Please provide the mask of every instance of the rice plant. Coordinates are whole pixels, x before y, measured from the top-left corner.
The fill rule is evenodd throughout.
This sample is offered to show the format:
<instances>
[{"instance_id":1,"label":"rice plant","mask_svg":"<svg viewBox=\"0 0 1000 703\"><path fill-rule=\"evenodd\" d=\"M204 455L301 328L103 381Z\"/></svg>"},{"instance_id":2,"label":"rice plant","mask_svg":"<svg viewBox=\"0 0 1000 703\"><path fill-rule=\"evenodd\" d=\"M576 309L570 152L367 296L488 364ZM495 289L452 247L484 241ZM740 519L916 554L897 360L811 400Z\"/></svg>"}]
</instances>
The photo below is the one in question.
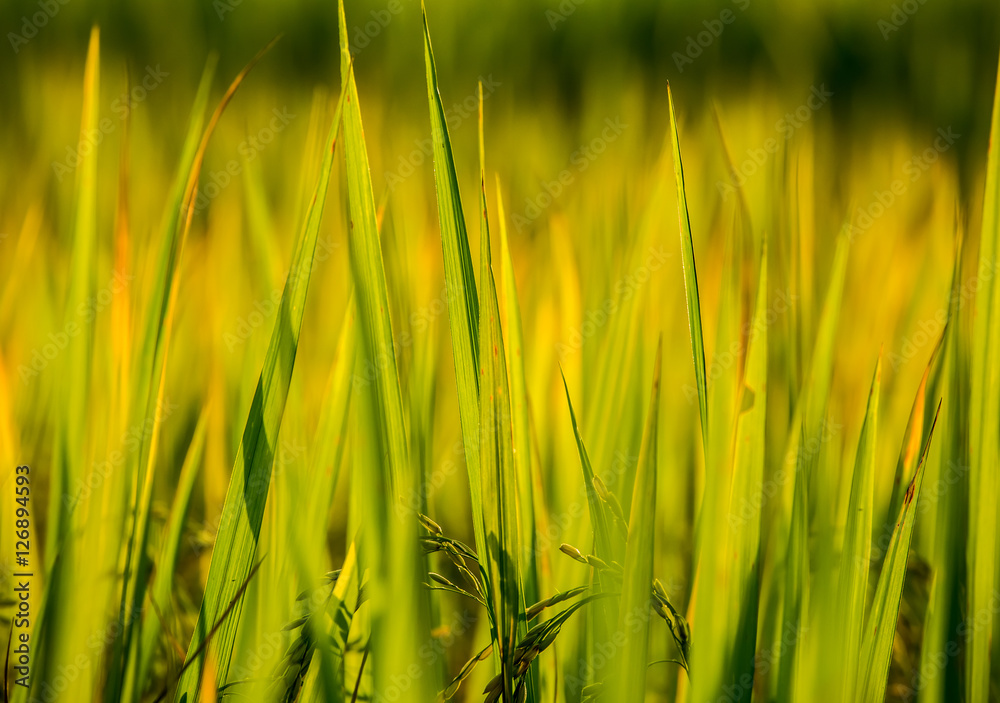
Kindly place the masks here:
<instances>
[{"instance_id":1,"label":"rice plant","mask_svg":"<svg viewBox=\"0 0 1000 703\"><path fill-rule=\"evenodd\" d=\"M973 175L958 175L951 129L933 132L929 149L906 131L857 139L855 163L839 154L841 134L820 111L830 97L814 85L806 117L768 129L773 95L741 103L722 93L707 107L664 81L644 89L647 110L618 115L599 90L580 107L581 146L566 159L544 119L512 114L495 90L517 88L508 76L451 83L462 57L433 47L450 28L443 8L390 5L367 18L338 0L329 35L338 68L307 97L289 92L267 67L289 44L279 35L247 56L199 56L200 79L187 86L177 70L170 101L102 48L102 29L94 24L71 83L52 72L38 89L53 125L70 113L79 137L66 162L0 166L4 195L0 242L0 624L7 633L2 701L476 701L499 703L1000 700L997 473L1000 462L1000 79L996 84L988 141L975 142ZM381 31L402 33L422 112L404 115L366 83ZM524 163L557 165L538 191L524 181ZM554 32L579 6L565 2L548 20ZM220 22L240 3L220 2ZM163 114L141 112L147 96Z\"/></svg>"}]
</instances>

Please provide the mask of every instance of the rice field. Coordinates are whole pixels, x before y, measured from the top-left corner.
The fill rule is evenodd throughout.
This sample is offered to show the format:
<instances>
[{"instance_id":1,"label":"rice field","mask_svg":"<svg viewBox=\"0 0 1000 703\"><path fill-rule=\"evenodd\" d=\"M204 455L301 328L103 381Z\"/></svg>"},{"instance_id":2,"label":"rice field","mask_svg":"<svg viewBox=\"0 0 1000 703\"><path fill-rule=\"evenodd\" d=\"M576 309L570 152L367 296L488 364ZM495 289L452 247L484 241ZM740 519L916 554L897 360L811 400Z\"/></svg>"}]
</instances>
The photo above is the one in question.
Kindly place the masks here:
<instances>
[{"instance_id":1,"label":"rice field","mask_svg":"<svg viewBox=\"0 0 1000 703\"><path fill-rule=\"evenodd\" d=\"M859 98L841 74L782 64L782 52L826 36L799 4L791 26L750 0L623 11L581 0L488 10L455 3L277 4L303 20L282 37L281 11L221 0L195 10L152 3L135 15L67 0L45 0L0 12L12 50L0 68L0 497L0 631L5 659L1 701L249 701L581 703L835 701L1000 702L1000 499L1000 96L994 14L957 54L914 81L939 87L937 103L900 81L899 96ZM950 10L914 0L886 7L818 7L859 19L878 46L930 31ZM640 72L615 42L622 20L677 27ZM779 66L741 76L725 57L771 17L764 50ZM131 55L122 37L169 24L214 27L179 48L157 38ZM491 65L504 46L516 26L524 55Z\"/></svg>"}]
</instances>

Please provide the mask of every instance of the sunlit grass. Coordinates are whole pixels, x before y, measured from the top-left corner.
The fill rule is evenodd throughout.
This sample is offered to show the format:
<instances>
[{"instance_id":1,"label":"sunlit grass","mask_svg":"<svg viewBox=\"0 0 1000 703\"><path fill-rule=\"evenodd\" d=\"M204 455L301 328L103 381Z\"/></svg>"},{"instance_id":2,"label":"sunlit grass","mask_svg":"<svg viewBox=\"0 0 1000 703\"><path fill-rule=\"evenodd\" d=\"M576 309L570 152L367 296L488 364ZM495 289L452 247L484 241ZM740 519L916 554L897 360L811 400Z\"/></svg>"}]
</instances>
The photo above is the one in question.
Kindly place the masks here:
<instances>
[{"instance_id":1,"label":"sunlit grass","mask_svg":"<svg viewBox=\"0 0 1000 703\"><path fill-rule=\"evenodd\" d=\"M32 640L30 688L8 682L10 700L356 700L619 701L990 700L996 697L997 466L1000 462L1000 282L996 281L1000 160L983 147L976 199L962 203L945 135L862 134L844 149L873 151L859 167L833 157L834 133L818 107L787 139L772 130L771 99L696 112L666 86L650 123L598 103L584 109L573 150L537 131L546 118L494 114L488 86L443 86L433 52L434 14L424 15L421 36L429 120L396 116L355 77L344 7L340 2L340 76L290 110L264 149L242 150L267 91L250 71L265 49L219 95L214 59L208 59L181 141L167 166L145 119L123 121L115 139L88 150L49 204L42 191L0 220L17 238L0 238L0 480L1 623ZM19 464L32 465L30 626L16 625L14 474ZM80 150L100 118L115 68L103 63L96 28L82 70ZM411 175L387 142L404 139ZM235 147L240 168L219 186ZM523 162L553 170L526 180ZM1000 108L994 107L991 138L1000 138ZM448 110L473 101L465 118Z\"/></svg>"}]
</instances>

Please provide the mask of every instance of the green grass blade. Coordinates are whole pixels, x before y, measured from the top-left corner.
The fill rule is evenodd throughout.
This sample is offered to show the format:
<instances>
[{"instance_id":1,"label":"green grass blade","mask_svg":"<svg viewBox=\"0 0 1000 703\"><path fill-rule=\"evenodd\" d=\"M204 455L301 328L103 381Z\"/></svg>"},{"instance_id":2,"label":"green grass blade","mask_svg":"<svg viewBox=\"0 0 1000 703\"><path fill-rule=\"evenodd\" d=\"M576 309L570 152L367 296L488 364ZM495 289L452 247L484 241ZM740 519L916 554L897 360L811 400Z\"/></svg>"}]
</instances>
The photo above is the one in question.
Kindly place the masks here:
<instances>
[{"instance_id":1,"label":"green grass blade","mask_svg":"<svg viewBox=\"0 0 1000 703\"><path fill-rule=\"evenodd\" d=\"M706 453L708 448L708 394L702 322L692 233L687 201L677 126L671 91L668 83L667 89L671 136L673 147L681 246L681 250L691 343L699 403L703 441Z\"/></svg>"},{"instance_id":2,"label":"green grass blade","mask_svg":"<svg viewBox=\"0 0 1000 703\"><path fill-rule=\"evenodd\" d=\"M434 169L451 335L459 403L459 411L465 449L477 550L484 550L482 503L478 439L479 413L479 337L479 304L457 176L445 112L440 93L425 10L423 16L425 62L434 160Z\"/></svg>"},{"instance_id":3,"label":"green grass blade","mask_svg":"<svg viewBox=\"0 0 1000 703\"><path fill-rule=\"evenodd\" d=\"M316 439L309 457L309 474L302 488L302 495L311 497L309 507L311 533L325 538L313 540L319 548L324 546L330 508L333 501L342 465L348 430L348 421L351 402L356 345L354 321L351 311L354 303L349 303L348 312L341 326L336 354L333 362L315 435Z\"/></svg>"},{"instance_id":4,"label":"green grass blade","mask_svg":"<svg viewBox=\"0 0 1000 703\"><path fill-rule=\"evenodd\" d=\"M501 245L501 265L502 294L498 320L506 320L507 342L504 346L509 392L512 440L513 484L516 490L516 509L514 513L517 524L518 543L515 551L521 591L519 604L521 613L526 605L536 603L541 597L538 589L536 560L537 550L533 489L530 422L524 362L524 347L520 308L508 239L505 214L498 176L496 182L498 217ZM480 156L481 170L485 179L485 151L483 135L482 84L479 88L480 106ZM529 671L527 688L532 699L538 691L538 666L533 664ZM483 196L484 226L488 235L484 191Z\"/></svg>"},{"instance_id":5,"label":"green grass blade","mask_svg":"<svg viewBox=\"0 0 1000 703\"><path fill-rule=\"evenodd\" d=\"M297 241L280 303L276 321L251 406L229 485L203 600L188 652L189 659L196 655L197 661L186 670L179 681L175 701L190 703L196 699L205 656L201 648L203 639L236 596L253 568L279 430L293 370L318 234L333 164L333 152L346 90L342 94L327 140L323 165L304 227ZM242 607L238 602L233 611L220 626L210 645L217 667L216 686L226 683Z\"/></svg>"},{"instance_id":6,"label":"green grass blade","mask_svg":"<svg viewBox=\"0 0 1000 703\"><path fill-rule=\"evenodd\" d=\"M503 700L513 700L517 683L513 656L514 648L527 632L518 560L520 553L517 478L514 462L510 397L503 337L500 324L499 306L493 274L484 182L481 178L481 246L479 348L488 352L480 357L482 395L480 399L480 465L485 535L487 544L488 602L493 612L492 624L496 655L500 662L504 691Z\"/></svg>"},{"instance_id":7,"label":"green grass blade","mask_svg":"<svg viewBox=\"0 0 1000 703\"><path fill-rule=\"evenodd\" d=\"M951 484L944 492L931 499L933 513L924 518L921 528L929 542L929 564L935 575L924 624L920 664L921 700L930 703L945 703L948 690L958 686L962 662L953 658L942 668L939 654L963 640L959 632L964 595L960 592L965 554L954 546L964 540L965 525L968 519L968 445L966 432L968 427L968 339L962 332L970 309L961 302L961 275L963 260L962 234L957 239L948 318L945 328L941 365L942 426L938 431L939 441L930 453L929 464L928 473Z\"/></svg>"},{"instance_id":8,"label":"green grass blade","mask_svg":"<svg viewBox=\"0 0 1000 703\"><path fill-rule=\"evenodd\" d=\"M593 548L596 555L607 563L620 559L625 550L620 533L612 534L609 527L610 518L595 488L595 474L577 422L565 376L560 369L583 475L583 484L587 497L593 535ZM591 633L587 641L582 644L582 652L589 652L588 656L593 656L593 647L596 642L603 642L612 636L620 611L616 611L616 604L609 599L596 604L587 610L587 622L590 627ZM592 575L594 587L599 590L605 590L608 585L596 569ZM600 672L595 670L593 679L589 683L599 683L606 677Z\"/></svg>"},{"instance_id":9,"label":"green grass blade","mask_svg":"<svg viewBox=\"0 0 1000 703\"><path fill-rule=\"evenodd\" d=\"M607 562L613 558L611 536L608 525L608 518L603 505L594 488L594 473L588 453L581 436L565 376L563 374L562 378L574 434L580 458L584 484L587 496L594 536L595 550L596 555Z\"/></svg>"},{"instance_id":10,"label":"green grass blade","mask_svg":"<svg viewBox=\"0 0 1000 703\"><path fill-rule=\"evenodd\" d=\"M754 316L748 343L741 403L742 410L737 418L733 476L733 498L730 505L747 505L761 492L765 457L765 431L767 411L768 308L767 293L768 255L765 247L762 253ZM730 608L732 640L732 680L741 681L747 676L754 677L758 613L761 520L758 512L745 522L729 520L730 532L729 542L735 563L732 570L733 586Z\"/></svg>"},{"instance_id":11,"label":"green grass blade","mask_svg":"<svg viewBox=\"0 0 1000 703\"><path fill-rule=\"evenodd\" d=\"M85 69L80 141L80 163L77 170L75 218L71 265L70 286L67 308L70 321L94 294L97 266L97 177L98 151L97 147L84 149L83 145L97 129L100 105L100 33L96 25L91 32ZM65 444L65 477L73 486L84 468L80 453L85 449L84 436L85 424L80 420L86 415L93 351L94 325L84 325L81 336L69 347L69 374L75 381L68 386L66 409ZM61 539L65 536L59 519L62 491L57 484L51 492L57 502L50 514L56 523L48 534L48 540Z\"/></svg>"},{"instance_id":12,"label":"green grass blade","mask_svg":"<svg viewBox=\"0 0 1000 703\"><path fill-rule=\"evenodd\" d=\"M498 176L497 181L497 204L499 228L501 241L501 274L503 297L501 306L507 329L507 343L505 347L510 384L514 455L518 489L518 503L522 541L521 553L523 557L521 565L525 602L530 603L538 602L541 598L537 583L536 535L530 419L525 369L523 331L514 270L508 239L504 206Z\"/></svg>"},{"instance_id":13,"label":"green grass blade","mask_svg":"<svg viewBox=\"0 0 1000 703\"><path fill-rule=\"evenodd\" d=\"M842 305L850 242L843 228L838 238L828 286L821 313L809 369L791 420L782 464L771 478L782 477L774 509L762 515L769 554L762 585L762 592L774 589L779 593L783 631L797 631L803 625L802 618L808 603L809 573L808 533L809 503L820 452L809 447L823 447L829 392L833 370L835 346ZM772 629L762 632L760 649L773 651L779 646L781 655L771 679L779 689L779 698L793 694L795 662L802 644L797 636L787 647L781 644L782 632Z\"/></svg>"},{"instance_id":14,"label":"green grass blade","mask_svg":"<svg viewBox=\"0 0 1000 703\"><path fill-rule=\"evenodd\" d=\"M362 348L375 369L373 383L362 392L370 421L365 428L365 440L378 458L373 466L358 465L365 474L364 510L366 535L362 539L360 557L370 572L372 639L371 652L375 693L385 691L403 676L411 678L414 667L431 672L416 679L407 694L417 700L428 700L440 687L438 672L420 659L420 647L426 641L430 618L430 593L419 585L426 581L426 565L417 542L417 516L409 507L409 498L422 492L417 470L411 462L389 312L390 308L368 158L357 89L350 52L343 1L338 3L340 29L341 75L347 94L344 118L345 154L349 208L349 251L359 313Z\"/></svg>"},{"instance_id":15,"label":"green grass blade","mask_svg":"<svg viewBox=\"0 0 1000 703\"><path fill-rule=\"evenodd\" d=\"M163 234L145 314L138 326L142 331L138 343L137 363L133 367L130 404L131 426L145 422L154 410L160 392L171 320L170 304L186 230L183 224L188 206L188 187L198 168L198 151L205 138L203 127L215 65L213 60L206 65L196 95L175 179L168 199ZM155 438L151 437L129 454L128 463L135 478L130 490L131 530L126 545L126 560L119 614L120 629L111 649L112 654L105 697L110 700L118 700L127 677L135 674L126 667L140 663L143 655L131 656L139 641L133 638L135 618L129 617L136 603L142 604L148 566L144 561L149 502L152 486L151 476L146 476L150 456L155 456L152 445Z\"/></svg>"},{"instance_id":16,"label":"green grass blade","mask_svg":"<svg viewBox=\"0 0 1000 703\"><path fill-rule=\"evenodd\" d=\"M924 373L913 403L904 433L903 444L897 463L889 506L883 521L883 533L887 535L891 534L905 491L911 480L924 445L926 441L926 433L930 418L926 417L928 406L934 407L926 401L938 395L935 391L940 382L943 337L938 344Z\"/></svg>"},{"instance_id":17,"label":"green grass blade","mask_svg":"<svg viewBox=\"0 0 1000 703\"><path fill-rule=\"evenodd\" d=\"M900 603L907 567L907 562L927 452L925 447L913 479L908 487L877 585L870 615L866 622L859 662L856 696L850 700L878 703L886 698L886 686L892 654ZM936 413L928 435L932 436L938 418Z\"/></svg>"},{"instance_id":18,"label":"green grass blade","mask_svg":"<svg viewBox=\"0 0 1000 703\"><path fill-rule=\"evenodd\" d=\"M73 625L80 620L71 614L79 604L79 589L65 590L68 574L74 574L78 582L90 587L91 581L85 567L90 563L74 534L84 529L77 511L67 510L63 499L83 478L87 445L88 409L94 352L94 330L91 324L77 325L78 335L70 338L65 355L58 363L65 378L73 381L66 384L65 399L54 419L53 451L44 552L45 591L41 600L41 614L35 623L37 657L31 681L33 694L38 690L37 684L53 675L49 668L67 655L67 649L80 633L73 634ZM91 30L84 70L79 140L80 158L74 192L74 218L64 330L78 323L78 311L86 306L94 294L98 256L97 207L97 181L98 147L90 142L97 129L100 106L100 32L95 25ZM13 521L5 524L5 529L13 529Z\"/></svg>"},{"instance_id":19,"label":"green grass blade","mask_svg":"<svg viewBox=\"0 0 1000 703\"><path fill-rule=\"evenodd\" d=\"M867 403L867 407L856 454L841 560L841 568L838 593L839 613L837 620L841 641L832 644L835 652L842 653L840 699L847 701L855 700L854 686L857 676L858 660L855 653L860 650L866 610L872 541L875 470L875 453L878 424L879 395L881 376L881 354L874 373Z\"/></svg>"},{"instance_id":20,"label":"green grass blade","mask_svg":"<svg viewBox=\"0 0 1000 703\"><path fill-rule=\"evenodd\" d=\"M801 478L794 481L794 493L783 575L782 632L800 632L807 624L810 564L808 544L808 493L807 482ZM796 699L795 694L798 679L800 643L795 639L788 646L781 649L777 677L777 700L791 701ZM767 642L764 649L774 646Z\"/></svg>"},{"instance_id":21,"label":"green grass blade","mask_svg":"<svg viewBox=\"0 0 1000 703\"><path fill-rule=\"evenodd\" d=\"M179 549L184 532L191 496L202 462L208 426L208 410L204 409L190 442L178 479L170 514L164 530L164 541L156 566L150 597L158 612L152 612L142 621L140 654L141 658L136 681L140 687L147 679L162 629L161 618L165 618L172 613L174 583Z\"/></svg>"},{"instance_id":22,"label":"green grass blade","mask_svg":"<svg viewBox=\"0 0 1000 703\"><path fill-rule=\"evenodd\" d=\"M358 306L361 312L361 325L370 358L377 367L374 381L377 412L384 423L380 424L382 447L387 452L389 489L392 496L396 496L402 475L408 471L408 448L406 444L402 404L389 311L388 295L367 152L365 145L357 91L350 54L342 48L341 77L346 87L347 102L344 114L344 148L347 167L347 185L350 213L349 236L351 264L355 279ZM341 43L347 46L346 29L342 25ZM341 6L341 23L345 22Z\"/></svg>"},{"instance_id":23,"label":"green grass blade","mask_svg":"<svg viewBox=\"0 0 1000 703\"><path fill-rule=\"evenodd\" d=\"M825 418L832 379L836 337L842 307L850 243L844 230L838 237L831 270L829 286L824 300L811 362L804 392L801 398L802 409L801 424L807 440L819 435Z\"/></svg>"},{"instance_id":24,"label":"green grass blade","mask_svg":"<svg viewBox=\"0 0 1000 703\"><path fill-rule=\"evenodd\" d=\"M155 416L165 401L167 362L177 305L181 258L191 225L201 169L210 139L227 106L250 71L277 40L276 38L261 50L232 81L209 120L197 143L183 187L175 189L174 195L181 194L178 200L172 201L163 248L168 254L159 263L145 336L142 340L142 365L138 368L136 413L142 411L140 423ZM141 612L144 603L150 567L146 555L161 423L157 422L140 444L132 509L133 521L128 543L122 601L119 616L124 626L122 666L133 670L113 677L105 695L110 700L118 700L117 683L124 677L130 676L141 663L143 655L135 650L142 643L135 633L138 619L129 614ZM204 74L198 97L209 88L215 64L210 61Z\"/></svg>"},{"instance_id":25,"label":"green grass blade","mask_svg":"<svg viewBox=\"0 0 1000 703\"><path fill-rule=\"evenodd\" d=\"M719 297L716 343L717 354L713 357L710 371L712 382L708 389L709 442L705 452L705 480L695 526L696 584L692 614L693 637L701 645L693 650L691 665L692 697L696 700L713 699L721 695L728 679L733 641L730 605L739 601L731 590L733 545L729 544L730 530L725 518L731 511L735 434L738 415L745 347L741 338L742 243L740 233L735 226L727 231ZM722 359L723 354L732 354L733 360L727 364Z\"/></svg>"},{"instance_id":26,"label":"green grass blade","mask_svg":"<svg viewBox=\"0 0 1000 703\"><path fill-rule=\"evenodd\" d=\"M658 345L650 402L633 492L629 521L629 527L617 637L625 637L618 653L614 699L623 703L640 703L646 699L646 679L651 599L650 586L653 574L658 455L659 406L662 346L662 339Z\"/></svg>"},{"instance_id":27,"label":"green grass blade","mask_svg":"<svg viewBox=\"0 0 1000 703\"><path fill-rule=\"evenodd\" d=\"M990 649L993 632L997 547L997 527L996 512L998 503L997 468L1000 463L1000 311L1000 283L996 274L1000 255L1000 111L1000 71L998 73L991 126L979 252L978 279L980 286L977 292L972 344L971 395L969 418L970 463L970 500L967 562L969 578L967 612L976 616L976 626L968 634L966 658L966 698L970 701L986 701L990 695Z\"/></svg>"},{"instance_id":28,"label":"green grass blade","mask_svg":"<svg viewBox=\"0 0 1000 703\"><path fill-rule=\"evenodd\" d=\"M327 636L331 646L318 647L315 656L319 659L320 675L307 679L297 700L306 701L327 701L331 703L343 703L348 699L345 694L354 683L346 680L344 662L350 629L355 615L359 579L356 544L352 542L349 546L330 599L326 606L326 611L329 616L329 632L323 632L311 618L310 624L317 632L313 632L313 639L317 642Z\"/></svg>"}]
</instances>

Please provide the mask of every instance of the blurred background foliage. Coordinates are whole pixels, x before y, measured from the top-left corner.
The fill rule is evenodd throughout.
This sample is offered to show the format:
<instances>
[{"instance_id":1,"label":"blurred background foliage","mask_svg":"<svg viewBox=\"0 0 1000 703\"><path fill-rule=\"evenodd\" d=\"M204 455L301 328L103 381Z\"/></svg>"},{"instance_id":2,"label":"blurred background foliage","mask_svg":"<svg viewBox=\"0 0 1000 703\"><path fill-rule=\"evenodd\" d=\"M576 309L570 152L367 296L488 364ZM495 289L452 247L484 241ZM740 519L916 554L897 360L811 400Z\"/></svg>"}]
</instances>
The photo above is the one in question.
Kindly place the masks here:
<instances>
[{"instance_id":1,"label":"blurred background foliage","mask_svg":"<svg viewBox=\"0 0 1000 703\"><path fill-rule=\"evenodd\" d=\"M580 124L587 104L639 90L644 117L654 122L662 120L664 83L670 80L689 111L700 112L712 97L757 95L763 84L794 101L813 82L824 84L838 96L829 117L845 136L888 119L899 119L920 129L948 124L984 139L990 105L1000 7L980 0L910 1L817 0L807 1L726 0L722 2L559 0L495 3L435 0L430 2L443 85L472 90L476 76L491 74L508 86L491 104L495 113L515 113L527 121L536 113L556 112L565 133ZM324 0L224 0L119 2L112 0L50 0L57 13L28 44L0 59L5 146L32 152L45 142L34 96L40 78L69 73L81 61L91 24L101 25L107 66L126 65L138 73L149 63L182 77L159 96L158 111L169 105L186 106L208 53L217 51L223 75L234 74L253 53L279 32L286 34L281 46L258 71L255 82L260 90L269 83L288 91L331 81L337 53L335 5ZM349 7L350 36L357 37L379 14L390 19L355 56L362 91L379 97L392 114L424 113L418 2L414 0L360 0ZM689 41L727 9L736 15L722 42L715 40L680 71L675 54L685 52ZM19 34L23 19L39 11L39 0L9 0L0 6L0 27ZM959 150L963 156L976 151L966 140Z\"/></svg>"}]
</instances>

